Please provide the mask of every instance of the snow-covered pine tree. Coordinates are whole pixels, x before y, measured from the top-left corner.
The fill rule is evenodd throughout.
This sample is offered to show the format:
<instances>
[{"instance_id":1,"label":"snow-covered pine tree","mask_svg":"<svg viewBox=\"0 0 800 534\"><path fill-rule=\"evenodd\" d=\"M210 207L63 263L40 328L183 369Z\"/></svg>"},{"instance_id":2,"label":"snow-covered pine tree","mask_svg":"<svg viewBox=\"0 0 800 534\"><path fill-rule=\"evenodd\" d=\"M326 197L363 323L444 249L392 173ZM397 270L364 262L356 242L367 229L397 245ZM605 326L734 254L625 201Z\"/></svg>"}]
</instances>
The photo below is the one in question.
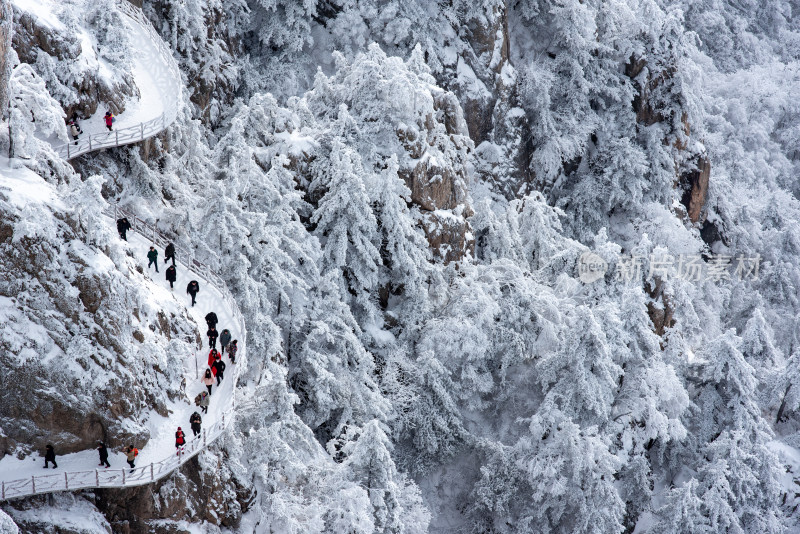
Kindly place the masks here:
<instances>
[{"instance_id":1,"label":"snow-covered pine tree","mask_svg":"<svg viewBox=\"0 0 800 534\"><path fill-rule=\"evenodd\" d=\"M326 161L317 161L316 166L318 187L324 191L311 220L316 224L315 234L319 236L322 246L321 273L336 283L342 298L352 299L360 324L378 324L378 317L375 290L378 286L381 261L379 249L380 237L376 218L365 189L361 159L355 151L336 138L331 141L331 150Z\"/></svg>"}]
</instances>

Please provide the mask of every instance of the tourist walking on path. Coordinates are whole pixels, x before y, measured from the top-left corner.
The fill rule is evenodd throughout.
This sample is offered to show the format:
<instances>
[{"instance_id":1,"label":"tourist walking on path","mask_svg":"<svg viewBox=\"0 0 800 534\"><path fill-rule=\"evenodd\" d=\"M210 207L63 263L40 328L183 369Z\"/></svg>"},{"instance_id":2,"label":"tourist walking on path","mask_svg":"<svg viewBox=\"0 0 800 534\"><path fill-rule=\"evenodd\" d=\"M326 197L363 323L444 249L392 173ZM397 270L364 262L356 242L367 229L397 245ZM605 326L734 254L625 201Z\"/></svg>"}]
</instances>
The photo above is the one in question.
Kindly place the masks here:
<instances>
[{"instance_id":1,"label":"tourist walking on path","mask_svg":"<svg viewBox=\"0 0 800 534\"><path fill-rule=\"evenodd\" d=\"M215 328L218 323L218 319L216 314L213 311L208 313L205 317L205 319L209 328L215 327L213 328Z\"/></svg>"},{"instance_id":2,"label":"tourist walking on path","mask_svg":"<svg viewBox=\"0 0 800 534\"><path fill-rule=\"evenodd\" d=\"M212 391L212 387L214 383L214 377L210 368L207 368L201 381L207 388L209 396Z\"/></svg>"},{"instance_id":3,"label":"tourist walking on path","mask_svg":"<svg viewBox=\"0 0 800 534\"><path fill-rule=\"evenodd\" d=\"M125 216L117 220L117 228L121 239L127 241L126 236L127 230L131 229L131 225Z\"/></svg>"},{"instance_id":4,"label":"tourist walking on path","mask_svg":"<svg viewBox=\"0 0 800 534\"><path fill-rule=\"evenodd\" d=\"M210 396L206 391L201 391L200 396L199 406L200 406L202 412L208 414L208 409L210 402Z\"/></svg>"},{"instance_id":5,"label":"tourist walking on path","mask_svg":"<svg viewBox=\"0 0 800 534\"><path fill-rule=\"evenodd\" d=\"M190 423L192 431L194 436L197 436L201 431L201 427L202 419L199 413L195 411L190 418Z\"/></svg>"},{"instance_id":6,"label":"tourist walking on path","mask_svg":"<svg viewBox=\"0 0 800 534\"><path fill-rule=\"evenodd\" d=\"M191 298L191 306L194 306L196 302L196 296L200 289L199 284L196 280L191 280L187 286L187 294L190 294Z\"/></svg>"},{"instance_id":7,"label":"tourist walking on path","mask_svg":"<svg viewBox=\"0 0 800 534\"><path fill-rule=\"evenodd\" d=\"M134 462L139 453L138 449L132 445L128 445L130 446L125 450L126 454L127 462L131 468L132 473L135 467Z\"/></svg>"},{"instance_id":8,"label":"tourist walking on path","mask_svg":"<svg viewBox=\"0 0 800 534\"><path fill-rule=\"evenodd\" d=\"M211 326L209 330L207 331L207 335L209 339L209 347L214 348L216 347L216 342L218 337L218 333L215 327Z\"/></svg>"},{"instance_id":9,"label":"tourist walking on path","mask_svg":"<svg viewBox=\"0 0 800 534\"><path fill-rule=\"evenodd\" d=\"M78 124L75 120L71 120L69 123L70 134L71 134L76 145L78 143L79 136L82 132L82 131Z\"/></svg>"},{"instance_id":10,"label":"tourist walking on path","mask_svg":"<svg viewBox=\"0 0 800 534\"><path fill-rule=\"evenodd\" d=\"M222 359L218 357L218 359L214 362L213 367L216 371L215 376L216 374L217 383L218 387L224 377L224 373L226 365Z\"/></svg>"},{"instance_id":11,"label":"tourist walking on path","mask_svg":"<svg viewBox=\"0 0 800 534\"><path fill-rule=\"evenodd\" d=\"M107 468L111 467L108 461L109 452L104 442L100 441L97 448L99 455L100 461L99 466L104 466Z\"/></svg>"},{"instance_id":12,"label":"tourist walking on path","mask_svg":"<svg viewBox=\"0 0 800 534\"><path fill-rule=\"evenodd\" d=\"M165 248L164 257L164 262L165 264L171 260L174 267L175 263L175 249L174 244L170 242Z\"/></svg>"},{"instance_id":13,"label":"tourist walking on path","mask_svg":"<svg viewBox=\"0 0 800 534\"><path fill-rule=\"evenodd\" d=\"M154 246L150 246L150 249L147 255L148 260L149 258L148 269L153 265L155 266L155 270L158 274L158 266L157 261L158 253Z\"/></svg>"},{"instance_id":14,"label":"tourist walking on path","mask_svg":"<svg viewBox=\"0 0 800 534\"><path fill-rule=\"evenodd\" d=\"M218 353L217 350L212 348L209 353L208 360L208 366L211 367L218 357Z\"/></svg>"},{"instance_id":15,"label":"tourist walking on path","mask_svg":"<svg viewBox=\"0 0 800 534\"><path fill-rule=\"evenodd\" d=\"M167 268L166 273L166 279L169 283L170 285L170 289L173 290L174 288L174 283L176 280L176 269L174 265L171 265Z\"/></svg>"},{"instance_id":16,"label":"tourist walking on path","mask_svg":"<svg viewBox=\"0 0 800 534\"><path fill-rule=\"evenodd\" d=\"M112 111L107 111L104 116L104 120L107 128L109 131L113 131L112 126L115 117L114 116L111 112Z\"/></svg>"},{"instance_id":17,"label":"tourist walking on path","mask_svg":"<svg viewBox=\"0 0 800 534\"><path fill-rule=\"evenodd\" d=\"M52 463L54 469L57 468L56 457L53 446L47 443L45 453L45 462L44 469L48 468L48 463Z\"/></svg>"},{"instance_id":18,"label":"tourist walking on path","mask_svg":"<svg viewBox=\"0 0 800 534\"><path fill-rule=\"evenodd\" d=\"M229 346L228 349L228 354L232 364L235 364L235 358L238 348L238 340L233 340Z\"/></svg>"},{"instance_id":19,"label":"tourist walking on path","mask_svg":"<svg viewBox=\"0 0 800 534\"><path fill-rule=\"evenodd\" d=\"M226 347L231 341L231 335L229 329L223 329L221 333L219 338L221 346L221 354L224 355Z\"/></svg>"},{"instance_id":20,"label":"tourist walking on path","mask_svg":"<svg viewBox=\"0 0 800 534\"><path fill-rule=\"evenodd\" d=\"M182 427L178 427L175 436L175 445L177 450L177 454L180 455L182 451L185 444L185 435L181 428Z\"/></svg>"}]
</instances>

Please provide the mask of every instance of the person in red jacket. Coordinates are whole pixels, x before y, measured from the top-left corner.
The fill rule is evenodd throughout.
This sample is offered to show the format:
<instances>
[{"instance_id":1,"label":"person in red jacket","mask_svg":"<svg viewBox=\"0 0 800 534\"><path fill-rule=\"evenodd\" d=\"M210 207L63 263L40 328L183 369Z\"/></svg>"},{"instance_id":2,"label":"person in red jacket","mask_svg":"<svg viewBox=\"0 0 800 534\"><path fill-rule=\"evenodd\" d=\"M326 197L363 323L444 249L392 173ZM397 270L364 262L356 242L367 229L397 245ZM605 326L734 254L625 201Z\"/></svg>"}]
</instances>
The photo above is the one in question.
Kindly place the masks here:
<instances>
[{"instance_id":1,"label":"person in red jacket","mask_svg":"<svg viewBox=\"0 0 800 534\"><path fill-rule=\"evenodd\" d=\"M185 435L180 426L178 428L175 434L176 441L175 442L178 456L180 454L185 443Z\"/></svg>"},{"instance_id":2,"label":"person in red jacket","mask_svg":"<svg viewBox=\"0 0 800 534\"><path fill-rule=\"evenodd\" d=\"M208 366L211 367L216 359L217 359L218 353L216 349L212 349L209 353L208 360Z\"/></svg>"},{"instance_id":3,"label":"person in red jacket","mask_svg":"<svg viewBox=\"0 0 800 534\"><path fill-rule=\"evenodd\" d=\"M112 111L107 111L104 116L104 120L108 130L113 132L112 128L112 126L114 119L114 115L110 112Z\"/></svg>"}]
</instances>

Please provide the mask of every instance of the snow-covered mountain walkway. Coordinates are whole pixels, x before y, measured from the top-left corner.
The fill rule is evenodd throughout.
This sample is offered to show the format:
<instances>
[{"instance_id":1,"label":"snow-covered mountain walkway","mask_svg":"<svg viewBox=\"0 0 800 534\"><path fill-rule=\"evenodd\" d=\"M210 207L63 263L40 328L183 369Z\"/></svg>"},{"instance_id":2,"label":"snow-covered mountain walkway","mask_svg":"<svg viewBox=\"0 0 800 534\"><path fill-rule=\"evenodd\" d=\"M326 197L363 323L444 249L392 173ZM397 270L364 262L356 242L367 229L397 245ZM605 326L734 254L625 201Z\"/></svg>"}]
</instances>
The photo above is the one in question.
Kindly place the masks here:
<instances>
[{"instance_id":1,"label":"snow-covered mountain walkway","mask_svg":"<svg viewBox=\"0 0 800 534\"><path fill-rule=\"evenodd\" d=\"M159 134L175 121L181 101L182 84L179 68L169 49L140 10L125 0L117 0L117 7L128 19L129 37L135 51L133 73L140 95L139 101L128 102L125 112L116 117L112 132L107 131L104 121L105 108L99 108L94 116L80 123L84 133L80 136L78 141L54 147L60 156L68 160L92 151L139 142Z\"/></svg>"},{"instance_id":2,"label":"snow-covered mountain walkway","mask_svg":"<svg viewBox=\"0 0 800 534\"><path fill-rule=\"evenodd\" d=\"M226 353L224 358L227 368L220 387L213 386L208 414L203 414L202 433L193 438L188 419L194 411L201 412L192 400L201 391L205 390L198 377L207 367L207 338L203 335L203 349L185 357L183 376L187 384L185 397L167 405L170 415L164 418L151 410L145 417L151 438L146 444L132 443L140 450L135 469L131 471L121 450L129 443L113 443L109 451L110 469L98 467L98 452L93 449L57 457L58 468L44 470L44 457L32 456L22 459L8 455L0 461L0 500L51 492L92 488L130 487L151 483L168 475L217 439L231 421L235 410L235 386L241 366L246 363L246 326L238 307L222 281L212 269L177 252L177 280L173 292L165 278L164 247L168 241L151 226L129 214L125 214L134 227L128 234L128 243L136 263L146 267L149 247L154 244L159 252L159 274L152 269L145 270L154 304L169 312L185 308L205 335L205 315L213 310L219 318L218 331L227 328L238 342L237 364L232 364ZM174 433L179 426L185 431L187 441L183 455L176 455ZM185 286L193 279L200 283L196 306L191 307ZM110 207L107 213L110 225L115 226L115 218L124 215ZM58 454L58 443L54 442Z\"/></svg>"}]
</instances>

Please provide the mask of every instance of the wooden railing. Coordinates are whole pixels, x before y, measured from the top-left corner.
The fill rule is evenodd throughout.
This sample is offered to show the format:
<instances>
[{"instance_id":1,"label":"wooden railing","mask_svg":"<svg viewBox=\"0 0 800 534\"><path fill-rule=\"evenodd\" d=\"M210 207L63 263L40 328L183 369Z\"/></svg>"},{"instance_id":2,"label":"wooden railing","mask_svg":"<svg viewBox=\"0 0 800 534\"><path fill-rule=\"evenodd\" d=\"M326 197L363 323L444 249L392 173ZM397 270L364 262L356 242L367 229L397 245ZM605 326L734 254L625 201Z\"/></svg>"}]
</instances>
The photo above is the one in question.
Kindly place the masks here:
<instances>
[{"instance_id":1,"label":"wooden railing","mask_svg":"<svg viewBox=\"0 0 800 534\"><path fill-rule=\"evenodd\" d=\"M54 147L57 153L63 158L69 160L89 152L101 149L126 145L142 141L154 136L163 131L176 120L181 98L183 84L179 68L170 50L141 11L126 0L117 0L117 8L143 29L157 49L162 65L151 64L150 67L155 71L159 71L154 78L163 80L168 77L177 82L174 89L170 90L159 88L161 95L175 98L161 115L146 122L112 131L96 133L86 136L73 142Z\"/></svg>"},{"instance_id":2,"label":"wooden railing","mask_svg":"<svg viewBox=\"0 0 800 534\"><path fill-rule=\"evenodd\" d=\"M241 366L237 364L234 368L233 382L234 391L229 398L230 405L223 410L221 419L202 431L200 435L188 440L182 454L170 454L161 460L136 468L92 470L63 472L45 475L34 475L28 478L0 482L0 500L6 500L51 492L98 488L115 488L130 487L149 484L167 476L216 440L223 432L234 418L236 405L235 398L235 384L237 383ZM176 261L219 290L231 310L239 328L241 341L240 356L244 357L247 334L246 325L238 306L222 278L211 267L191 258L184 249L176 247ZM131 222L132 230L162 247L170 241L154 226L114 205L110 205L103 210L104 214L112 218L114 222L124 215Z\"/></svg>"}]
</instances>

